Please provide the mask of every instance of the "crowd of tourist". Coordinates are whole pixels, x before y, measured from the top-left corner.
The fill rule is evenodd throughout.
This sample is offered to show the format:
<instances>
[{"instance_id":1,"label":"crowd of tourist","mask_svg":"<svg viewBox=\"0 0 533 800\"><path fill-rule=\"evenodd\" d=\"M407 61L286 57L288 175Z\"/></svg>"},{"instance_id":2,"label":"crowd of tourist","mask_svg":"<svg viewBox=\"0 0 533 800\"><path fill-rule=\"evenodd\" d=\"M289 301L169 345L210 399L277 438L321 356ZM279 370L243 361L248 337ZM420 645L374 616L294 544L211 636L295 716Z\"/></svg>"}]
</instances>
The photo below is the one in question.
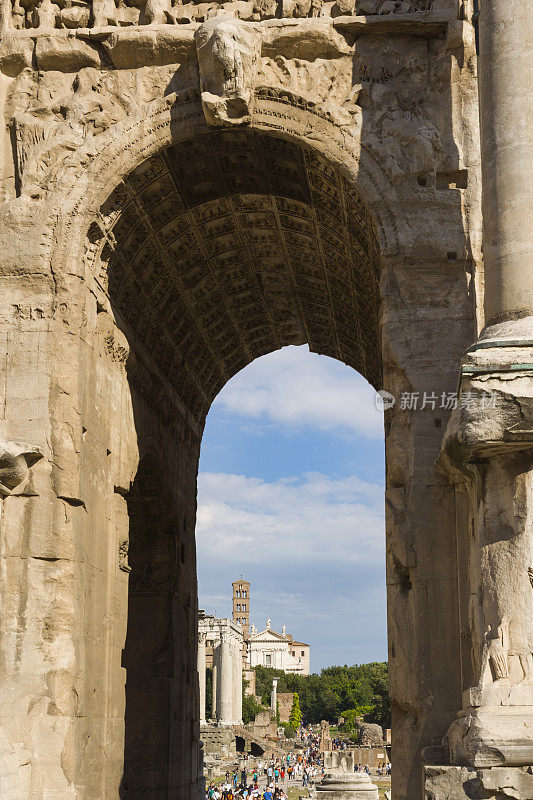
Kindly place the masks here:
<instances>
[{"instance_id":1,"label":"crowd of tourist","mask_svg":"<svg viewBox=\"0 0 533 800\"><path fill-rule=\"evenodd\" d=\"M223 782L217 786L213 781L207 788L207 800L287 800L287 790L290 783L301 783L302 787L310 787L323 776L323 767L321 755L315 742L310 737L303 740L308 746L296 753L290 753L286 756L255 762L251 769L244 768L231 772L227 771Z\"/></svg>"},{"instance_id":2,"label":"crowd of tourist","mask_svg":"<svg viewBox=\"0 0 533 800\"><path fill-rule=\"evenodd\" d=\"M310 788L324 777L324 766L323 753L319 750L320 737L316 730L301 728L298 733L299 748L282 757L275 757L265 760L256 760L245 756L245 766L225 773L224 780L220 783L211 782L206 789L206 800L287 800L288 785ZM350 741L336 737L333 741L333 750L344 750L350 747ZM390 775L390 763L378 768L378 775ZM364 771L370 775L370 764L354 766L356 771Z\"/></svg>"}]
</instances>

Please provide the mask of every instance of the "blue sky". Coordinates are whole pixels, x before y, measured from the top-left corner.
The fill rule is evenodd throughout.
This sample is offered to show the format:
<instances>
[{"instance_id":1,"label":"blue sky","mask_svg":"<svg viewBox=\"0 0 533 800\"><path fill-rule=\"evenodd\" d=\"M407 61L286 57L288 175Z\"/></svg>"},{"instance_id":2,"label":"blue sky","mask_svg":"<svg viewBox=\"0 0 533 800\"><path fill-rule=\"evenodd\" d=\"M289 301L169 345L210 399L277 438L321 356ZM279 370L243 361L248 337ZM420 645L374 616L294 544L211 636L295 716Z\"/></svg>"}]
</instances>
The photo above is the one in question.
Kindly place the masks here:
<instances>
[{"instance_id":1,"label":"blue sky","mask_svg":"<svg viewBox=\"0 0 533 800\"><path fill-rule=\"evenodd\" d=\"M261 630L269 616L276 631L284 625L297 639L310 643L312 672L333 664L350 664L386 659L384 500L384 442L382 413L376 410L374 390L353 370L332 359L312 354L304 347L288 347L256 360L227 383L216 399L208 415L200 459L197 535L200 607L219 616L231 616L231 582L242 575L251 582L251 619Z\"/></svg>"}]
</instances>

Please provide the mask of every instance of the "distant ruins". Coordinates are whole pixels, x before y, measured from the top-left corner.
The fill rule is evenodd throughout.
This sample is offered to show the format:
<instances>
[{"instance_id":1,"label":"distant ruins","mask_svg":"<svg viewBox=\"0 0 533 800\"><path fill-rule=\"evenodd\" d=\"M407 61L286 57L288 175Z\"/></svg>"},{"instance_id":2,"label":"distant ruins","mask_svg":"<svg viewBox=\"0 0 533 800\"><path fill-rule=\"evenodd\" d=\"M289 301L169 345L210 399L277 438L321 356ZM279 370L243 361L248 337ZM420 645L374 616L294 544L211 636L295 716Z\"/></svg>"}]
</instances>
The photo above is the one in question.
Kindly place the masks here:
<instances>
[{"instance_id":1,"label":"distant ruins","mask_svg":"<svg viewBox=\"0 0 533 800\"><path fill-rule=\"evenodd\" d=\"M301 674L309 674L309 645L295 642L289 634L271 631L269 619L264 633L256 634L253 624L250 631L249 617L250 611L250 583L242 579L233 583L233 619L218 619L200 610L198 625L198 656L197 660L199 680L200 724L209 719L224 726L242 724L242 697L243 675L249 683L248 693L255 694L255 675L253 668L259 664L274 667ZM208 667L212 672L212 708L206 708L206 671ZM300 651L297 656L293 653L297 645Z\"/></svg>"}]
</instances>

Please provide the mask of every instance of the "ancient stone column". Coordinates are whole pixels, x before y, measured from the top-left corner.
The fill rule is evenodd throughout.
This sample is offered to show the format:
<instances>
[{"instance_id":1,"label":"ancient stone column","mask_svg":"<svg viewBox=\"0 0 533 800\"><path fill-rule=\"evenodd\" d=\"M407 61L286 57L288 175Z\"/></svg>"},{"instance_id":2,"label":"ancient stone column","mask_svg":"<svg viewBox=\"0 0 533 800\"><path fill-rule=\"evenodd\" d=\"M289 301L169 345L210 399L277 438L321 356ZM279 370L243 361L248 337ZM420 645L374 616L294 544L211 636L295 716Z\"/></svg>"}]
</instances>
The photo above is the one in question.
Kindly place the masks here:
<instances>
[{"instance_id":1,"label":"ancient stone column","mask_svg":"<svg viewBox=\"0 0 533 800\"><path fill-rule=\"evenodd\" d=\"M198 637L198 652L197 661L199 684L200 721L201 725L205 724L206 718L206 634L199 630Z\"/></svg>"},{"instance_id":2,"label":"ancient stone column","mask_svg":"<svg viewBox=\"0 0 533 800\"><path fill-rule=\"evenodd\" d=\"M220 701L219 705L220 715L219 720L222 724L229 725L233 724L233 663L231 643L227 634L223 633L221 637L220 650L220 666L219 685Z\"/></svg>"},{"instance_id":3,"label":"ancient stone column","mask_svg":"<svg viewBox=\"0 0 533 800\"><path fill-rule=\"evenodd\" d=\"M234 678L233 683L234 687L233 696L233 716L235 724L239 724L242 723L242 659L241 644L240 640L237 640L234 647Z\"/></svg>"},{"instance_id":4,"label":"ancient stone column","mask_svg":"<svg viewBox=\"0 0 533 800\"><path fill-rule=\"evenodd\" d=\"M273 688L271 694L271 710L276 717L277 713L277 689L278 679L274 677L273 682Z\"/></svg>"},{"instance_id":5,"label":"ancient stone column","mask_svg":"<svg viewBox=\"0 0 533 800\"><path fill-rule=\"evenodd\" d=\"M212 679L212 719L216 721L218 718L218 674L217 653L217 649L214 645L213 650L213 656Z\"/></svg>"},{"instance_id":6,"label":"ancient stone column","mask_svg":"<svg viewBox=\"0 0 533 800\"><path fill-rule=\"evenodd\" d=\"M533 21L530 5L522 0L482 0L479 22L479 56L478 61L481 129L483 229L483 246L485 270L485 297L486 325L502 320L533 315L533 227L530 220L533 203L533 96L531 90L533 55L532 45Z\"/></svg>"}]
</instances>

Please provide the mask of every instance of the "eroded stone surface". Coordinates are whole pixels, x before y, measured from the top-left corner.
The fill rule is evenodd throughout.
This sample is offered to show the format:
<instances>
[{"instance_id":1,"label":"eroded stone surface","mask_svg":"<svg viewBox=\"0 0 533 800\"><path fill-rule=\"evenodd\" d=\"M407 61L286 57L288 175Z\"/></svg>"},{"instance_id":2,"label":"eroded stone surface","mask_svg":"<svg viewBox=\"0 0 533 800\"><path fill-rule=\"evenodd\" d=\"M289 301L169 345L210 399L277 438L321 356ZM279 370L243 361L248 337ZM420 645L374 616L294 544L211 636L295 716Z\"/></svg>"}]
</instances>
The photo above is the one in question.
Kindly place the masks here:
<instances>
[{"instance_id":1,"label":"eroded stone surface","mask_svg":"<svg viewBox=\"0 0 533 800\"><path fill-rule=\"evenodd\" d=\"M507 768L477 769L453 766L444 767L425 767L425 800L471 800L475 798L479 800L504 800L529 798L533 796L533 773L525 768Z\"/></svg>"}]
</instances>

